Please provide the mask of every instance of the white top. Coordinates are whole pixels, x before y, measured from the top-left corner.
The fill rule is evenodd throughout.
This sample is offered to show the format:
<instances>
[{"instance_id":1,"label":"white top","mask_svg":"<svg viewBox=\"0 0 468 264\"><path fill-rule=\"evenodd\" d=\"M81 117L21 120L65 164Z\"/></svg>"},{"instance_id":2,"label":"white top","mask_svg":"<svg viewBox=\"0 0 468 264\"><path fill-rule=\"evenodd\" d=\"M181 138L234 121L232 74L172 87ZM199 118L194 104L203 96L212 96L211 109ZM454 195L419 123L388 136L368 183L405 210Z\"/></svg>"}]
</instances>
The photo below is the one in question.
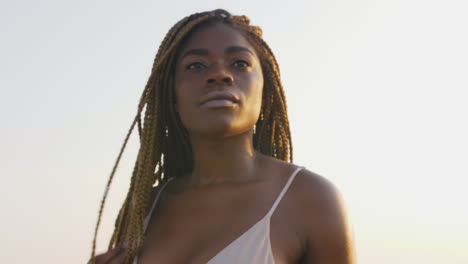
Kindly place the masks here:
<instances>
[{"instance_id":1,"label":"white top","mask_svg":"<svg viewBox=\"0 0 468 264\"><path fill-rule=\"evenodd\" d=\"M271 208L265 216L246 231L213 257L207 264L246 264L250 263L261 264L273 264L275 263L272 252L270 238L270 225L271 217L282 198L288 189L293 180L302 167L298 167L292 174L283 188L277 197ZM160 194L165 187L170 182L171 178L164 184L156 196L150 211L145 219L144 228L146 229L155 206ZM136 256L132 264L137 264L137 258Z\"/></svg>"}]
</instances>

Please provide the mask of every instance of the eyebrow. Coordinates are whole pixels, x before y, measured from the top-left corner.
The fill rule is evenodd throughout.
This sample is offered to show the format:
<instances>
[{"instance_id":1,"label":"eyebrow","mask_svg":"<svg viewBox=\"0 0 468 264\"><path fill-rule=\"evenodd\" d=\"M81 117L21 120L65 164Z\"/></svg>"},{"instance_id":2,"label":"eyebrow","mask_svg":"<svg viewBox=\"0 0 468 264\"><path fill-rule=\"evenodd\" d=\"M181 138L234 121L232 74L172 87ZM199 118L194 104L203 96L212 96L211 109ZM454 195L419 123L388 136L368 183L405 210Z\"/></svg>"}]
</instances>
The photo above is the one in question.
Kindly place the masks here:
<instances>
[{"instance_id":1,"label":"eyebrow","mask_svg":"<svg viewBox=\"0 0 468 264\"><path fill-rule=\"evenodd\" d=\"M245 47L239 46L231 46L225 49L225 53L245 52L251 53L253 55L255 54L249 49ZM209 55L209 51L206 49L192 49L187 51L186 51L181 58L182 59L187 56L192 55Z\"/></svg>"},{"instance_id":2,"label":"eyebrow","mask_svg":"<svg viewBox=\"0 0 468 264\"><path fill-rule=\"evenodd\" d=\"M249 49L245 47L239 46L232 46L225 49L226 54L227 53L242 52L247 52L252 54L253 55L255 54Z\"/></svg>"},{"instance_id":3,"label":"eyebrow","mask_svg":"<svg viewBox=\"0 0 468 264\"><path fill-rule=\"evenodd\" d=\"M186 51L181 58L182 59L187 56L192 55L208 55L209 53L207 49L192 49L187 51Z\"/></svg>"}]
</instances>

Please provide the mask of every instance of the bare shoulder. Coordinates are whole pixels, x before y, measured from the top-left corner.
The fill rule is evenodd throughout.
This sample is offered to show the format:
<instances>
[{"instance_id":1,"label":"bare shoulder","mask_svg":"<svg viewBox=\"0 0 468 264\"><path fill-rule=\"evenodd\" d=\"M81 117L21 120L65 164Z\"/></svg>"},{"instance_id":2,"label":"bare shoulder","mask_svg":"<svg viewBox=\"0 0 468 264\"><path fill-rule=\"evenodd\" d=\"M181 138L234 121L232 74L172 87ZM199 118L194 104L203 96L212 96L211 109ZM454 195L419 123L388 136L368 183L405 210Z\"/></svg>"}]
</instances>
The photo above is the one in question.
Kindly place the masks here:
<instances>
[{"instance_id":1,"label":"bare shoulder","mask_svg":"<svg viewBox=\"0 0 468 264\"><path fill-rule=\"evenodd\" d=\"M291 184L292 201L295 205L296 218L300 231L304 236L306 244L303 254L302 263L318 263L349 264L354 263L354 251L351 232L343 198L337 187L331 181L320 175L306 169L302 169L296 176L292 185Z\"/></svg>"},{"instance_id":2,"label":"bare shoulder","mask_svg":"<svg viewBox=\"0 0 468 264\"><path fill-rule=\"evenodd\" d=\"M291 192L292 200L295 204L296 210L302 215L306 225L309 229L318 225L329 225L333 222L342 221L345 216L345 208L342 196L337 187L329 180L322 176L307 169L303 168L296 176L291 186Z\"/></svg>"},{"instance_id":3,"label":"bare shoulder","mask_svg":"<svg viewBox=\"0 0 468 264\"><path fill-rule=\"evenodd\" d=\"M295 177L292 187L294 190L293 192L298 200L305 205L310 206L316 207L317 206L327 208L331 208L328 206L338 206L337 202L341 201L341 195L338 189L331 181L324 177L305 168L301 169Z\"/></svg>"}]
</instances>

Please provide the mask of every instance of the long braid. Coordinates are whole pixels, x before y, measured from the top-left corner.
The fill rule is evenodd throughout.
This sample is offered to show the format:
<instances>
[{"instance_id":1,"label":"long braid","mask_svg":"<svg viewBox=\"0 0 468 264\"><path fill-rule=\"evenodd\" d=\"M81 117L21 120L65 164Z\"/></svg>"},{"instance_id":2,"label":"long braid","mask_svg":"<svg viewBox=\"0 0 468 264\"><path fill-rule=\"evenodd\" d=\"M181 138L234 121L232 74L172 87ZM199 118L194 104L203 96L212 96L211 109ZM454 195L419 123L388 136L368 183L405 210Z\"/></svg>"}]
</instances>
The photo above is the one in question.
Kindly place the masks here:
<instances>
[{"instance_id":1,"label":"long braid","mask_svg":"<svg viewBox=\"0 0 468 264\"><path fill-rule=\"evenodd\" d=\"M129 190L115 222L115 228L109 243L109 248L125 245L127 249L127 263L130 264L141 248L144 240L144 219L149 207L152 187L154 183L160 184L173 177L181 177L191 172L193 165L192 151L188 132L183 125L175 108L174 73L178 53L186 40L195 29L211 23L225 23L239 30L254 46L260 57L265 81L260 118L258 119L253 137L254 148L261 153L286 161L292 162L292 144L285 97L281 82L278 64L270 48L262 39L262 30L258 27L250 25L250 20L244 16L233 16L222 9L213 11L193 14L181 20L171 28L159 46L148 81L142 93L138 106L137 113L127 134L106 185L106 190L102 199L94 235L90 264L94 262L97 235L108 191L112 182L116 169L133 130L136 125L140 141L140 147L132 174Z\"/></svg>"}]
</instances>

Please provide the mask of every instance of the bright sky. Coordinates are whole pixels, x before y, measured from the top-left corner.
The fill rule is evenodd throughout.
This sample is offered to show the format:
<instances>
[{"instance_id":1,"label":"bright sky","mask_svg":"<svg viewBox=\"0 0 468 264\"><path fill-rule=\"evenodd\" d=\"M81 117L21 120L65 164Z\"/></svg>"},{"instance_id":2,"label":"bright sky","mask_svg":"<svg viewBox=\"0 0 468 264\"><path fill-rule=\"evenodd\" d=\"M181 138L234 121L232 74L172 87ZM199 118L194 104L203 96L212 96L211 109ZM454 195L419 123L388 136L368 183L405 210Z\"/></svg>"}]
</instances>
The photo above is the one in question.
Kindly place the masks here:
<instances>
[{"instance_id":1,"label":"bright sky","mask_svg":"<svg viewBox=\"0 0 468 264\"><path fill-rule=\"evenodd\" d=\"M177 1L4 1L0 2L0 117L3 122L0 131L0 174L2 178L0 244L3 263L85 263L89 255L99 202L110 171L135 111L140 94L147 80L155 53L167 30L177 21L188 14L222 7L234 13L249 15L253 24L262 26L265 38L278 58L287 97L295 151L295 162L330 179L343 192L353 224L358 258L360 264L468 263L468 195L466 191L468 180L468 18L466 1L400 0L354 1L340 0L318 1L203 1L181 3ZM137 144L134 139L125 156L110 192L99 238L98 250L104 250L110 235L118 208L126 192Z\"/></svg>"}]
</instances>

